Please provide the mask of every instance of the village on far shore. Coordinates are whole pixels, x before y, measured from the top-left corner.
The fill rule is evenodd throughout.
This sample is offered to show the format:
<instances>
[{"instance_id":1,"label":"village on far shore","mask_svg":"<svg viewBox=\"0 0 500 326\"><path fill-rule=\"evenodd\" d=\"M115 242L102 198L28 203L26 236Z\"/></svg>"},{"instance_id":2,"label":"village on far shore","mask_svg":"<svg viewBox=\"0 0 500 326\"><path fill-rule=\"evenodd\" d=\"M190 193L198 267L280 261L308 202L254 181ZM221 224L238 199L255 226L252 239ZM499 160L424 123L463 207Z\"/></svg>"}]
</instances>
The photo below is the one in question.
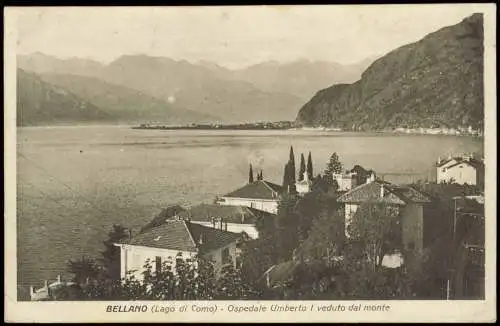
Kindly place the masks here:
<instances>
[{"instance_id":1,"label":"village on far shore","mask_svg":"<svg viewBox=\"0 0 500 326\"><path fill-rule=\"evenodd\" d=\"M294 121L278 121L274 122L260 122L235 124L213 123L201 124L195 123L184 125L167 125L159 123L145 123L138 126L132 127L133 129L174 130L291 130L314 131L349 132L358 132L369 131L400 134L415 134L438 135L469 136L484 137L483 131L479 129L475 129L471 126L447 127L440 127L426 128L422 127L416 128L400 127L392 128L388 128L380 130L365 130L360 126L352 125L351 128L345 129L333 126L306 126Z\"/></svg>"},{"instance_id":2,"label":"village on far shore","mask_svg":"<svg viewBox=\"0 0 500 326\"><path fill-rule=\"evenodd\" d=\"M296 198L297 203L311 196L321 196L339 205L343 222L342 233L346 239L351 238L350 225L364 205L376 204L396 211L400 247L381 257L381 267L388 269L409 268L402 253L408 249L421 254L433 249L439 234L450 234L457 245L455 257L451 257L450 270L444 271L439 281L443 287L442 298L471 298L484 297L484 160L469 153L437 159L435 165L436 181L407 185L390 183L377 176L377 172L357 165L350 169L344 170L337 153L333 153L324 172L314 175L311 152L306 161L302 153L298 170L295 165L295 155L291 146L288 160L284 167L283 183L279 184L266 180L262 170L256 171L250 163L248 179L244 186L214 199L213 203L202 203L186 209L178 209L167 215L160 214L148 225L139 231L128 230L128 236L113 244L119 251L119 274L122 279L132 274L137 279L142 279L144 261L148 260L153 263L153 270L160 270L167 260L174 267L179 257L186 258L198 256L213 262L216 278L220 278L226 265L238 268L242 266L242 246L258 240L266 223L272 223L280 213L281 202L290 197ZM321 261L342 263L344 256L328 248L314 259L306 252L316 245L311 234L294 249L291 259L267 266L260 279L267 288L280 292L281 298L286 298L286 289L282 286L291 280L299 268ZM62 281L60 274L55 282L46 281L43 287L36 289L32 286L30 292L32 300L56 300L59 289L76 285L73 281ZM443 205L444 201L451 208L452 222L444 225L443 230L436 230L436 205ZM456 188L458 195L448 193L445 197L437 198L435 189L448 186ZM336 279L323 277L314 287L325 288ZM461 190L472 186L476 191L470 194Z\"/></svg>"}]
</instances>

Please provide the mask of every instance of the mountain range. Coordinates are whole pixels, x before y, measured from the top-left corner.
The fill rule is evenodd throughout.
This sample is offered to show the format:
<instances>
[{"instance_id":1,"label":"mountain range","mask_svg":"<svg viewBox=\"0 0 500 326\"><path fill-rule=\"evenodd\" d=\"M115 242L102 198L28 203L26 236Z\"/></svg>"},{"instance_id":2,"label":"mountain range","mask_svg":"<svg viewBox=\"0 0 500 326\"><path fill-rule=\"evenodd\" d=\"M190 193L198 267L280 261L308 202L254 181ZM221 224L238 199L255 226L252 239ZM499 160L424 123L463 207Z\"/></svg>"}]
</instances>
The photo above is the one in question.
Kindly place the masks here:
<instances>
[{"instance_id":1,"label":"mountain range","mask_svg":"<svg viewBox=\"0 0 500 326\"><path fill-rule=\"evenodd\" d=\"M310 126L324 126L337 127L352 130L376 130L401 127L408 128L472 127L483 130L484 115L483 56L483 14L473 14L457 24L443 28L426 36L417 42L403 46L374 61L363 73L360 79L353 83L337 84L318 91L300 110L296 119L299 124Z\"/></svg>"},{"instance_id":2,"label":"mountain range","mask_svg":"<svg viewBox=\"0 0 500 326\"><path fill-rule=\"evenodd\" d=\"M30 125L70 123L76 121L84 122L88 121L99 122L108 122L112 120L111 115L94 105L86 101L63 88L45 82L37 75L18 68L17 73L17 125Z\"/></svg>"},{"instance_id":3,"label":"mountain range","mask_svg":"<svg viewBox=\"0 0 500 326\"><path fill-rule=\"evenodd\" d=\"M124 55L108 64L81 58L62 59L40 53L28 55L18 55L17 67L30 75L18 78L18 88L23 95L18 97L18 102L23 111L18 120L18 124L46 124L52 110L61 113L68 101L61 99L62 105L42 103L43 97L30 98L30 92L22 89L27 79L36 77L39 82L30 86L42 85L45 90L56 89L65 91L73 100L92 105L93 109L86 118L85 111L79 111L73 122L94 121L108 121L112 123L164 123L168 124L217 122L230 123L265 121L293 120L298 110L314 93L317 89L338 82L352 82L359 78L362 72L374 58L369 58L357 64L347 65L327 62L300 60L290 63L267 62L237 70L231 70L211 62L203 61L196 63L162 57L155 57L144 55ZM70 118L72 110L68 111L64 123ZM41 115L42 106L46 112ZM65 96L59 91L60 97Z\"/></svg>"}]
</instances>

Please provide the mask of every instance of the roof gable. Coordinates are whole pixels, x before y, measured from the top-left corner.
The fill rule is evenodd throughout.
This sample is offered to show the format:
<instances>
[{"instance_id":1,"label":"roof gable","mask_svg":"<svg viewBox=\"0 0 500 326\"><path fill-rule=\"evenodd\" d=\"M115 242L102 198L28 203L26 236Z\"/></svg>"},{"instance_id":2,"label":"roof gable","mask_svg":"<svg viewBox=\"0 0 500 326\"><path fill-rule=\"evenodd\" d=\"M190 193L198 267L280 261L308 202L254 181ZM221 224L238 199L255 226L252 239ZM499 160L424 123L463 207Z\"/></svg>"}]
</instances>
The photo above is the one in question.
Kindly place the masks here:
<instances>
[{"instance_id":1,"label":"roof gable","mask_svg":"<svg viewBox=\"0 0 500 326\"><path fill-rule=\"evenodd\" d=\"M447 160L441 162L441 163L437 164L437 167L442 168L446 168L448 169L452 167L456 166L460 164L466 164L471 166L475 168L480 168L483 164L480 160L473 158L469 158L455 157Z\"/></svg>"},{"instance_id":2,"label":"roof gable","mask_svg":"<svg viewBox=\"0 0 500 326\"><path fill-rule=\"evenodd\" d=\"M471 161L465 160L461 161L458 161L453 164L449 165L444 168L449 169L460 165L463 164L467 165L475 169L477 169L479 166L478 162Z\"/></svg>"},{"instance_id":3,"label":"roof gable","mask_svg":"<svg viewBox=\"0 0 500 326\"><path fill-rule=\"evenodd\" d=\"M192 252L198 252L202 253L227 246L231 243L235 242L242 236L239 234L188 222L184 220L168 220L165 224L151 229L143 233L138 234L125 244L156 248Z\"/></svg>"},{"instance_id":4,"label":"roof gable","mask_svg":"<svg viewBox=\"0 0 500 326\"><path fill-rule=\"evenodd\" d=\"M438 163L437 164L438 167L446 167L457 163L457 158L451 158L444 160Z\"/></svg>"},{"instance_id":5,"label":"roof gable","mask_svg":"<svg viewBox=\"0 0 500 326\"><path fill-rule=\"evenodd\" d=\"M202 204L191 207L192 208L179 214L181 218L197 221L212 222L212 218L221 218L223 222L245 224L253 224L261 217L269 214L244 206L234 206L211 204Z\"/></svg>"},{"instance_id":6,"label":"roof gable","mask_svg":"<svg viewBox=\"0 0 500 326\"><path fill-rule=\"evenodd\" d=\"M223 196L223 197L244 198L258 199L277 200L282 192L283 191L282 187L276 184L267 181L259 180L254 182L246 184L246 185L238 189Z\"/></svg>"},{"instance_id":7,"label":"roof gable","mask_svg":"<svg viewBox=\"0 0 500 326\"><path fill-rule=\"evenodd\" d=\"M225 247L241 238L241 234L230 232L193 223L188 223L188 228L190 231L192 236L195 240L200 253L206 253L211 251L217 249Z\"/></svg>"},{"instance_id":8,"label":"roof gable","mask_svg":"<svg viewBox=\"0 0 500 326\"><path fill-rule=\"evenodd\" d=\"M127 244L133 245L175 250L191 252L197 252L197 247L184 221L180 220L168 220L160 226L151 229L145 232L137 234Z\"/></svg>"},{"instance_id":9,"label":"roof gable","mask_svg":"<svg viewBox=\"0 0 500 326\"><path fill-rule=\"evenodd\" d=\"M344 203L383 203L397 205L402 205L410 203L423 203L430 202L429 198L423 194L412 188L394 185L380 180L377 180L366 184L361 185L342 195L338 199L338 201Z\"/></svg>"}]
</instances>

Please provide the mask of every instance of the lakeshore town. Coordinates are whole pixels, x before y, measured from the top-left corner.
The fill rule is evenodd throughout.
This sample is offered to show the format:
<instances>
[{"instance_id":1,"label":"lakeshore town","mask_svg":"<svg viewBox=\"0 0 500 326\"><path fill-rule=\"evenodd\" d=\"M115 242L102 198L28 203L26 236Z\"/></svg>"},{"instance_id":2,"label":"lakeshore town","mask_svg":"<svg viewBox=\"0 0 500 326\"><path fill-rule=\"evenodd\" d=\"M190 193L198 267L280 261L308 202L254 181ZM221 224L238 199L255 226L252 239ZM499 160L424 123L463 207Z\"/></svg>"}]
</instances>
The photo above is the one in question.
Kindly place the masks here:
<instances>
[{"instance_id":1,"label":"lakeshore town","mask_svg":"<svg viewBox=\"0 0 500 326\"><path fill-rule=\"evenodd\" d=\"M291 146L289 156L284 160L283 179L280 184L267 180L263 171L250 165L245 186L213 199L213 203L204 203L187 208L176 206L167 207L139 231L116 225L111 230L100 260L85 259L68 262L68 275L57 275L43 284L30 286L30 299L34 301L57 300L195 300L218 299L232 300L265 299L296 300L313 299L332 300L355 299L484 299L484 177L484 159L471 153L435 158L435 181L422 180L411 184L392 184L376 172L358 165L345 168L336 152L332 154L324 171L314 173L312 154L296 156Z\"/></svg>"},{"instance_id":2,"label":"lakeshore town","mask_svg":"<svg viewBox=\"0 0 500 326\"><path fill-rule=\"evenodd\" d=\"M179 125L147 124L141 124L133 129L149 129L172 130L192 129L213 130L291 130L314 131L331 131L335 132L358 131L363 131L360 126L352 125L350 129L344 129L337 127L326 127L322 126L312 127L306 127L291 121L279 121L275 122L262 122L238 124L224 124L220 123L202 124ZM403 127L383 129L376 132L400 134L415 134L438 135L469 136L484 137L483 131L479 129L475 129L471 126L465 127L461 126L456 128L451 127L449 128L444 127L438 128L407 128Z\"/></svg>"}]
</instances>

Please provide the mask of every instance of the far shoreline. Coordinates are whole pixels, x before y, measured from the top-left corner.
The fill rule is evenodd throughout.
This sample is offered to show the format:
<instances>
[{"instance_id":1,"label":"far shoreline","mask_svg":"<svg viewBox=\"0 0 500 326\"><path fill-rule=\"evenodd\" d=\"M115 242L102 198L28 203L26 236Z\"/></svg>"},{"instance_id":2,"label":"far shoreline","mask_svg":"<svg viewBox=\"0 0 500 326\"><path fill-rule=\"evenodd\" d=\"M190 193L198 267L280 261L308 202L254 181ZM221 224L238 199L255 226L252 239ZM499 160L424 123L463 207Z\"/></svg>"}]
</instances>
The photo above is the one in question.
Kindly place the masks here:
<instances>
[{"instance_id":1,"label":"far shoreline","mask_svg":"<svg viewBox=\"0 0 500 326\"><path fill-rule=\"evenodd\" d=\"M484 139L483 132L472 131L474 132L459 130L452 128L448 129L444 128L425 128L411 129L397 128L389 130L342 130L341 128L321 127L294 126L283 124L280 122L278 126L276 123L257 123L222 125L223 124L187 125L180 126L178 125L152 125L142 124L131 129L140 130L161 130L165 131L186 130L207 131L205 130L222 131L304 131L318 132L360 134L409 135L445 136L457 136Z\"/></svg>"},{"instance_id":2,"label":"far shoreline","mask_svg":"<svg viewBox=\"0 0 500 326\"><path fill-rule=\"evenodd\" d=\"M484 134L475 134L466 132L454 133L439 132L439 129L428 129L434 132L422 131L415 129L409 131L393 130L367 130L363 131L343 130L339 128L317 127L288 127L274 128L270 127L266 128L260 127L232 127L236 125L225 125L221 127L208 126L204 125L202 127L198 126L182 125L150 125L148 126L132 124L122 124L118 123L112 124L81 124L77 123L73 124L66 124L40 125L16 125L17 130L41 129L68 128L126 128L136 130L180 131L265 131L306 132L321 132L327 134L337 134L382 135L386 136L390 135L397 136L443 136L466 137L484 141Z\"/></svg>"}]
</instances>

